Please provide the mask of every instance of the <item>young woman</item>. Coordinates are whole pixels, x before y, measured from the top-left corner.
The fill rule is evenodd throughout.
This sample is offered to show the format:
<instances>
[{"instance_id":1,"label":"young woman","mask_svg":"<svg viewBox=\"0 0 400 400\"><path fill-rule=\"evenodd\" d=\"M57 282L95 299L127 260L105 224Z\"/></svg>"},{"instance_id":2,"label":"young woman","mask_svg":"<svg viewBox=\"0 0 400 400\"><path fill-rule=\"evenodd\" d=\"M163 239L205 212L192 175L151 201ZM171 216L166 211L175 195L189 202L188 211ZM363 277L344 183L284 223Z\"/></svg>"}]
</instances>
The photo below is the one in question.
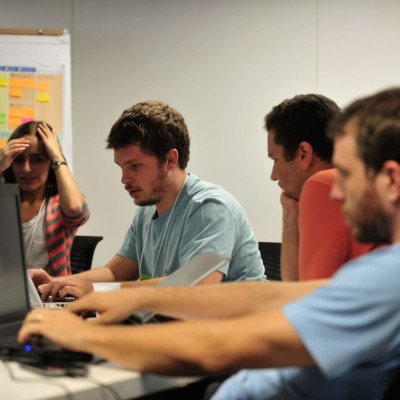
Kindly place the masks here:
<instances>
[{"instance_id":1,"label":"young woman","mask_svg":"<svg viewBox=\"0 0 400 400\"><path fill-rule=\"evenodd\" d=\"M43 268L52 276L71 275L70 262L70 250L77 228L85 223L89 217L89 209L86 201L72 175L65 160L55 133L49 125L40 121L32 121L18 126L0 152L0 172L3 176L5 182L19 184L21 197L21 211L22 217L26 260L28 268Z\"/></svg>"}]
</instances>

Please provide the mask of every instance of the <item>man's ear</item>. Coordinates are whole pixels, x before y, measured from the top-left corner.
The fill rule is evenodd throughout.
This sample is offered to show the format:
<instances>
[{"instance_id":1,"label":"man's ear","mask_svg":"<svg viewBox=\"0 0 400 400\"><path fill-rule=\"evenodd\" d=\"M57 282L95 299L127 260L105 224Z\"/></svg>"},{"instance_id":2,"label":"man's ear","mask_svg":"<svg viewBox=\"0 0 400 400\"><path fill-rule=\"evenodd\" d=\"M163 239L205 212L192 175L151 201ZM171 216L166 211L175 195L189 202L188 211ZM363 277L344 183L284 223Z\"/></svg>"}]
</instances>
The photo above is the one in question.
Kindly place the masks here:
<instances>
[{"instance_id":1,"label":"man's ear","mask_svg":"<svg viewBox=\"0 0 400 400\"><path fill-rule=\"evenodd\" d=\"M300 160L302 166L304 170L308 170L311 166L313 160L314 154L314 152L312 147L309 142L304 141L299 144L298 152L298 156Z\"/></svg>"},{"instance_id":2,"label":"man's ear","mask_svg":"<svg viewBox=\"0 0 400 400\"><path fill-rule=\"evenodd\" d=\"M178 165L179 161L179 155L178 151L174 148L171 148L166 157L166 165L168 169L173 169Z\"/></svg>"},{"instance_id":3,"label":"man's ear","mask_svg":"<svg viewBox=\"0 0 400 400\"><path fill-rule=\"evenodd\" d=\"M392 203L400 202L400 164L393 160L389 160L384 163L381 172L386 177L385 182L385 188L387 191L388 198Z\"/></svg>"}]
</instances>

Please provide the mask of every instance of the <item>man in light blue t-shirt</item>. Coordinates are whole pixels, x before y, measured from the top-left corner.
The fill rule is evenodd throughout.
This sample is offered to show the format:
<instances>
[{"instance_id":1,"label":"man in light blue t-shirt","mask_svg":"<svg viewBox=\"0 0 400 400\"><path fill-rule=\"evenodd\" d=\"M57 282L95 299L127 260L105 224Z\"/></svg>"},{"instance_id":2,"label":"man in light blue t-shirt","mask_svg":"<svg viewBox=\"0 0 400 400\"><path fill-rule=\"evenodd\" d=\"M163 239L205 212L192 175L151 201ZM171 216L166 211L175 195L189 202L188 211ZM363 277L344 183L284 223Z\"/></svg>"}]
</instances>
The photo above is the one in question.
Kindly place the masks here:
<instances>
[{"instance_id":1,"label":"man in light blue t-shirt","mask_svg":"<svg viewBox=\"0 0 400 400\"><path fill-rule=\"evenodd\" d=\"M265 270L254 234L244 209L235 198L220 186L203 181L186 171L189 159L190 137L183 117L177 110L159 101L146 101L134 105L123 112L111 129L107 139L107 148L114 150L114 160L121 170L123 185L138 207L132 223L127 232L122 247L104 267L94 269L72 276L53 279L40 270L31 271L32 278L40 287L44 298L50 295L63 297L69 294L79 298L92 290L92 281L122 281L122 287L153 285L201 253L212 252L229 258L230 262L209 276L203 283L218 283L222 281L265 280Z\"/></svg>"},{"instance_id":2,"label":"man in light blue t-shirt","mask_svg":"<svg viewBox=\"0 0 400 400\"><path fill-rule=\"evenodd\" d=\"M20 333L20 340L25 341L35 334L42 334L73 350L87 350L139 371L169 374L194 375L238 372L227 379L213 396L212 400L277 399L294 400L317 399L354 399L373 400L381 398L395 370L400 365L400 289L400 88L384 91L352 103L335 121L331 129L335 141L333 161L338 170L338 177L330 196L341 205L354 237L363 242L385 242L393 244L374 251L343 266L330 281L284 282L246 282L199 286L191 288L141 288L113 293L93 293L72 304L68 312L32 311ZM173 322L159 326L133 327L100 325L121 321L136 310L151 310L171 317L198 320L191 322ZM102 311L95 325L82 321L70 312L79 314L83 311Z\"/></svg>"}]
</instances>

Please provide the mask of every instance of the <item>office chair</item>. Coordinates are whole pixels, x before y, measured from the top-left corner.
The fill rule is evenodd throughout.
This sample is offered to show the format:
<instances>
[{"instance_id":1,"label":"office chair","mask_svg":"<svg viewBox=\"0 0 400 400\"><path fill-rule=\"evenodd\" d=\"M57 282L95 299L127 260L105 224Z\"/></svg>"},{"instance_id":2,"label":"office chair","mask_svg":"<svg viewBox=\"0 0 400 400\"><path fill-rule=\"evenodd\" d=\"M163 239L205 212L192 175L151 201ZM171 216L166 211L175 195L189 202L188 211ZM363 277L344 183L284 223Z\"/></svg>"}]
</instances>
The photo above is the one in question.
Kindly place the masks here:
<instances>
[{"instance_id":1,"label":"office chair","mask_svg":"<svg viewBox=\"0 0 400 400\"><path fill-rule=\"evenodd\" d=\"M383 395L382 400L398 400L400 397L400 365L396 370L390 382Z\"/></svg>"},{"instance_id":2,"label":"office chair","mask_svg":"<svg viewBox=\"0 0 400 400\"><path fill-rule=\"evenodd\" d=\"M83 236L77 235L74 239L71 250L70 258L71 264L71 271L73 274L86 271L90 269L92 265L93 258L96 246L104 238L101 236Z\"/></svg>"},{"instance_id":3,"label":"office chair","mask_svg":"<svg viewBox=\"0 0 400 400\"><path fill-rule=\"evenodd\" d=\"M258 242L259 248L265 269L265 273L268 280L272 280L279 281L281 280L280 266L280 262L281 242Z\"/></svg>"}]
</instances>

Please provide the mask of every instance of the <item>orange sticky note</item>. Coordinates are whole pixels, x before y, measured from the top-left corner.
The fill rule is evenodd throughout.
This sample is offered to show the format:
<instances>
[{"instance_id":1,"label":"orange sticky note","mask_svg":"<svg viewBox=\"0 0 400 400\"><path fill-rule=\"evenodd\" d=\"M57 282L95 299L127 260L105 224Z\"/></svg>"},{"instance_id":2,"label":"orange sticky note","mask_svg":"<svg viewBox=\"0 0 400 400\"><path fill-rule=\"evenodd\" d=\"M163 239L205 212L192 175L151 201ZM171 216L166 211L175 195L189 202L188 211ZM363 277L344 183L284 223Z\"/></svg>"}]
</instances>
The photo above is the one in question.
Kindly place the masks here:
<instances>
[{"instance_id":1,"label":"orange sticky note","mask_svg":"<svg viewBox=\"0 0 400 400\"><path fill-rule=\"evenodd\" d=\"M0 139L0 148L4 147L6 145L7 141L6 139Z\"/></svg>"},{"instance_id":2,"label":"orange sticky note","mask_svg":"<svg viewBox=\"0 0 400 400\"><path fill-rule=\"evenodd\" d=\"M11 107L9 109L9 117L12 118L16 117L21 118L22 116L22 110L21 108Z\"/></svg>"},{"instance_id":3,"label":"orange sticky note","mask_svg":"<svg viewBox=\"0 0 400 400\"><path fill-rule=\"evenodd\" d=\"M48 93L43 92L39 92L37 95L37 101L40 102L49 102L50 100L50 94Z\"/></svg>"},{"instance_id":4,"label":"orange sticky note","mask_svg":"<svg viewBox=\"0 0 400 400\"><path fill-rule=\"evenodd\" d=\"M50 91L51 87L50 82L46 81L41 81L37 83L37 89L40 91Z\"/></svg>"},{"instance_id":5,"label":"orange sticky note","mask_svg":"<svg viewBox=\"0 0 400 400\"><path fill-rule=\"evenodd\" d=\"M9 93L10 97L21 97L23 96L23 92L22 88L10 88L10 89Z\"/></svg>"},{"instance_id":6,"label":"orange sticky note","mask_svg":"<svg viewBox=\"0 0 400 400\"><path fill-rule=\"evenodd\" d=\"M22 88L23 86L23 84L24 80L22 79L16 78L12 78L10 81L10 87L13 88Z\"/></svg>"},{"instance_id":7,"label":"orange sticky note","mask_svg":"<svg viewBox=\"0 0 400 400\"><path fill-rule=\"evenodd\" d=\"M21 108L21 115L27 118L34 118L34 109L32 108Z\"/></svg>"},{"instance_id":8,"label":"orange sticky note","mask_svg":"<svg viewBox=\"0 0 400 400\"><path fill-rule=\"evenodd\" d=\"M23 87L27 88L32 89L35 87L35 81L32 79L24 79L23 82Z\"/></svg>"},{"instance_id":9,"label":"orange sticky note","mask_svg":"<svg viewBox=\"0 0 400 400\"><path fill-rule=\"evenodd\" d=\"M13 117L9 117L9 124L7 124L11 127L16 127L21 124L21 119L19 118Z\"/></svg>"}]
</instances>

